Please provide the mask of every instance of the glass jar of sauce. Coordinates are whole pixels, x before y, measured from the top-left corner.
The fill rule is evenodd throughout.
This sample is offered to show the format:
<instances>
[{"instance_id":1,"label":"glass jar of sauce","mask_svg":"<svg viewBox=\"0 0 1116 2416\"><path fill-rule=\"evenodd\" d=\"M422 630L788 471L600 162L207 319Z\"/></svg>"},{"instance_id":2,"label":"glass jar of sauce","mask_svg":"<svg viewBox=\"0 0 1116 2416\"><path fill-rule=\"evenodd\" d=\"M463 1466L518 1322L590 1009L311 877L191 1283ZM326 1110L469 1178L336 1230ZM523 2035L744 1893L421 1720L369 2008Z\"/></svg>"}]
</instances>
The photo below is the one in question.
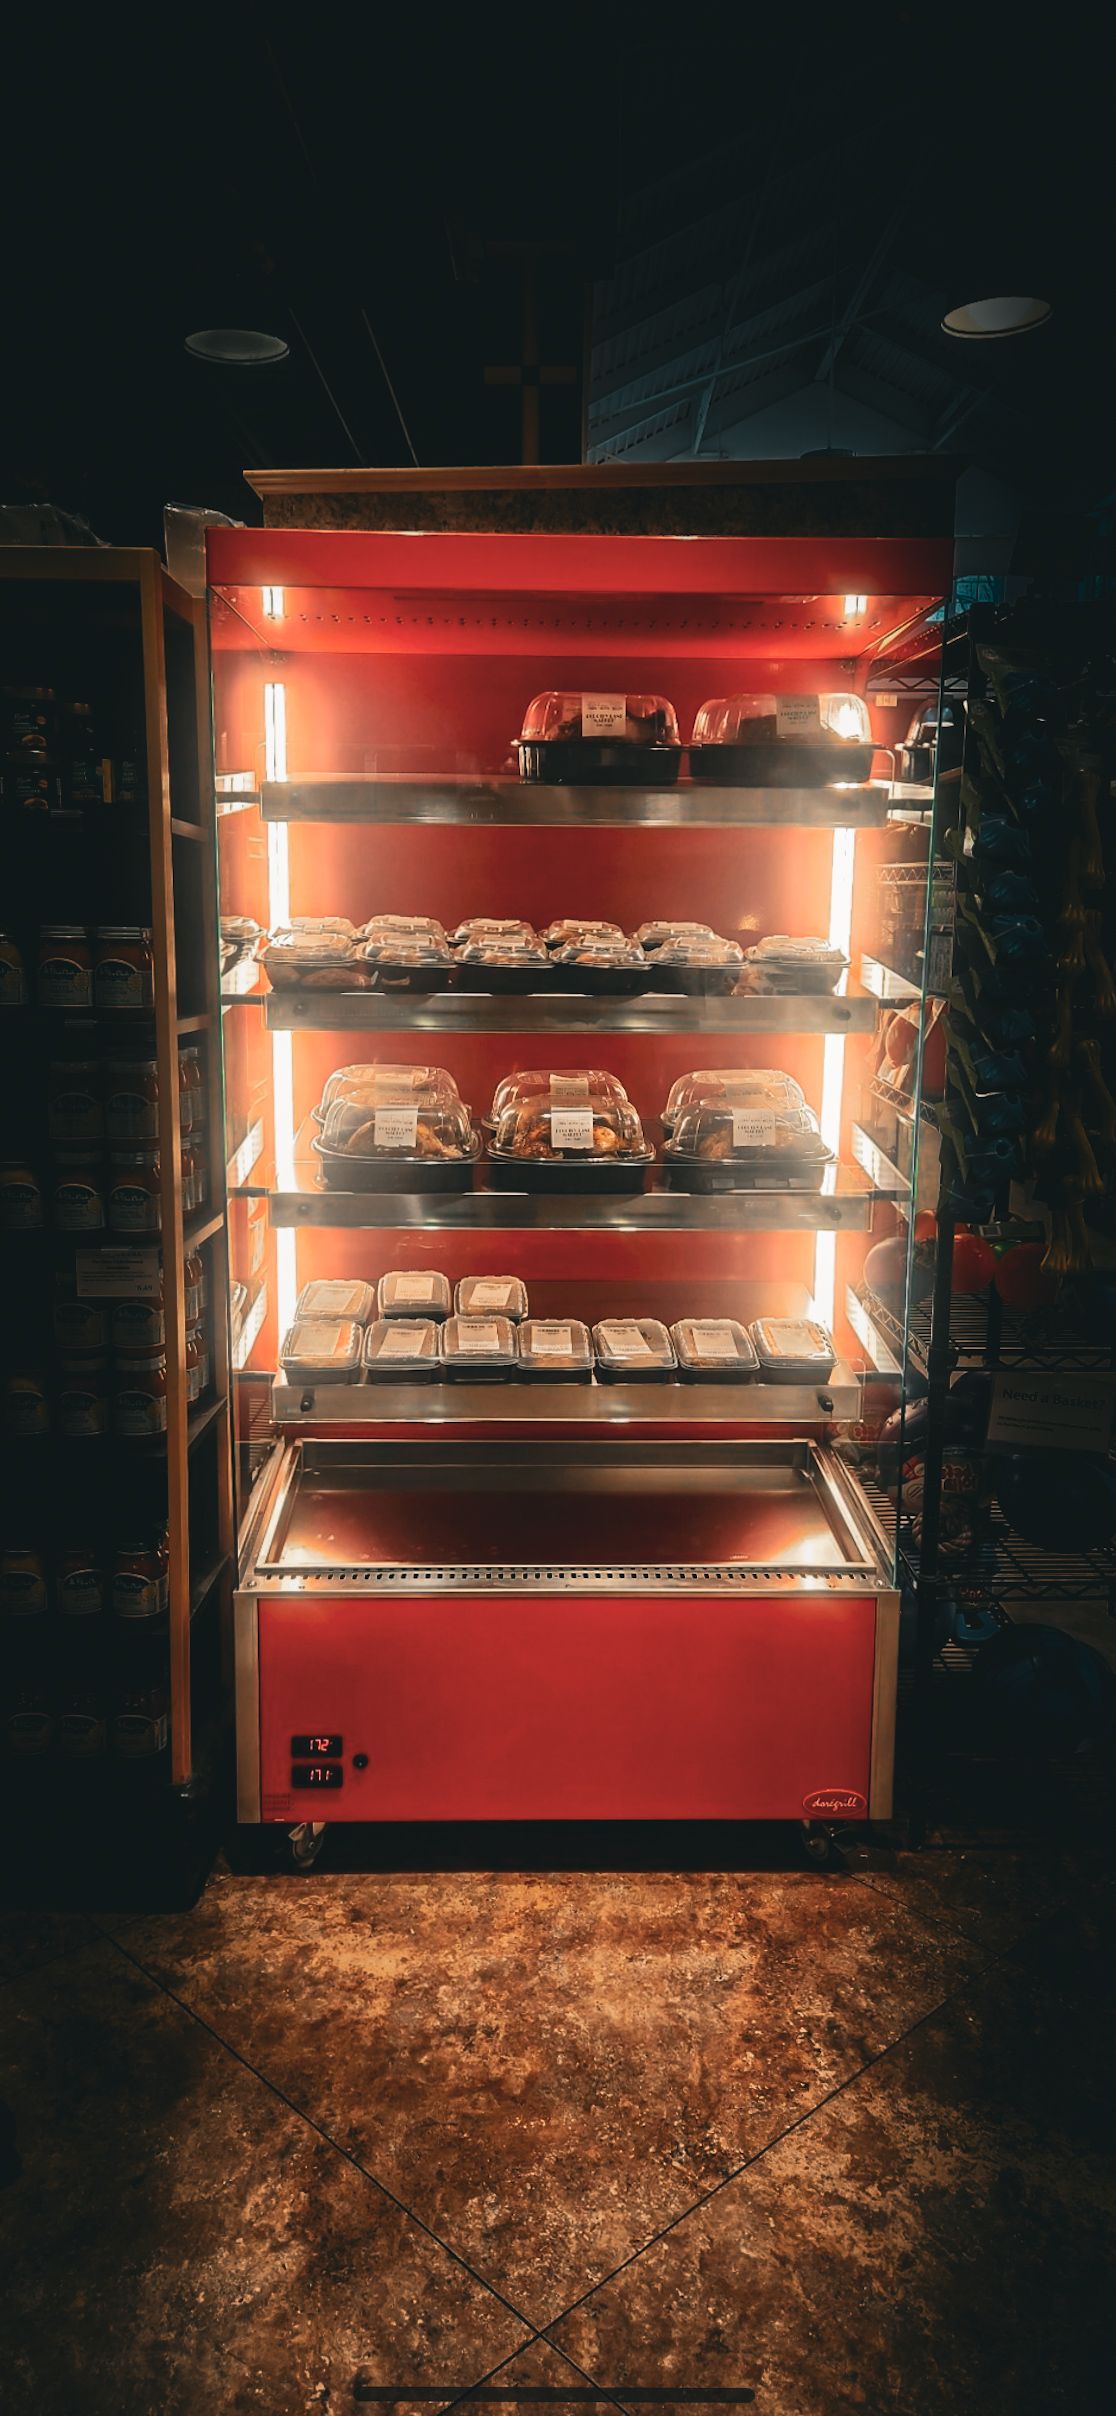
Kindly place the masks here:
<instances>
[{"instance_id":1,"label":"glass jar of sauce","mask_svg":"<svg viewBox=\"0 0 1116 2416\"><path fill-rule=\"evenodd\" d=\"M53 689L13 686L0 691L0 735L5 750L15 754L34 755L51 752L58 725L58 705Z\"/></svg>"},{"instance_id":2,"label":"glass jar of sauce","mask_svg":"<svg viewBox=\"0 0 1116 2416\"><path fill-rule=\"evenodd\" d=\"M150 1352L118 1355L115 1366L114 1425L118 1435L131 1439L143 1439L165 1433L167 1425L167 1371L165 1350L158 1349Z\"/></svg>"},{"instance_id":3,"label":"glass jar of sauce","mask_svg":"<svg viewBox=\"0 0 1116 2416\"><path fill-rule=\"evenodd\" d=\"M12 934L0 930L0 1007L26 1005L28 996L26 973L21 948Z\"/></svg>"},{"instance_id":4,"label":"glass jar of sauce","mask_svg":"<svg viewBox=\"0 0 1116 2416\"><path fill-rule=\"evenodd\" d=\"M155 1624L166 1616L169 1600L169 1546L164 1532L151 1541L126 1539L116 1547L108 1597L112 1613L121 1620Z\"/></svg>"},{"instance_id":5,"label":"glass jar of sauce","mask_svg":"<svg viewBox=\"0 0 1116 2416\"><path fill-rule=\"evenodd\" d=\"M42 1189L35 1170L21 1157L0 1160L0 1230L8 1232L27 1232L41 1229L44 1223Z\"/></svg>"},{"instance_id":6,"label":"glass jar of sauce","mask_svg":"<svg viewBox=\"0 0 1116 2416\"><path fill-rule=\"evenodd\" d=\"M50 1405L45 1369L36 1365L24 1365L9 1371L4 1381L3 1394L3 1421L6 1434L15 1439L45 1438L50 1428Z\"/></svg>"},{"instance_id":7,"label":"glass jar of sauce","mask_svg":"<svg viewBox=\"0 0 1116 2416\"><path fill-rule=\"evenodd\" d=\"M106 1011L152 1007L154 998L152 935L148 927L100 926L96 928L93 979L94 1002L99 1010Z\"/></svg>"},{"instance_id":8,"label":"glass jar of sauce","mask_svg":"<svg viewBox=\"0 0 1116 2416\"><path fill-rule=\"evenodd\" d=\"M118 1755L131 1759L152 1759L166 1749L169 1735L169 1696L165 1679L143 1681L126 1687L118 1700L112 1716L110 1734L112 1750Z\"/></svg>"},{"instance_id":9,"label":"glass jar of sauce","mask_svg":"<svg viewBox=\"0 0 1116 2416\"><path fill-rule=\"evenodd\" d=\"M155 1142L159 1135L159 1095L157 1062L150 1057L115 1058L108 1064L105 1109L105 1124L110 1141L127 1145Z\"/></svg>"},{"instance_id":10,"label":"glass jar of sauce","mask_svg":"<svg viewBox=\"0 0 1116 2416\"><path fill-rule=\"evenodd\" d=\"M57 815L61 805L62 789L59 767L52 757L44 753L10 756L0 776L4 805L25 816Z\"/></svg>"},{"instance_id":11,"label":"glass jar of sauce","mask_svg":"<svg viewBox=\"0 0 1116 2416\"><path fill-rule=\"evenodd\" d=\"M106 1607L108 1575L104 1556L92 1539L80 1537L63 1545L55 1563L55 1600L59 1614L68 1618L88 1619L101 1617Z\"/></svg>"},{"instance_id":12,"label":"glass jar of sauce","mask_svg":"<svg viewBox=\"0 0 1116 2416\"><path fill-rule=\"evenodd\" d=\"M69 1758L87 1759L105 1755L108 1745L108 1713L102 1690L91 1677L75 1675L64 1682L58 1706L57 1743L58 1752Z\"/></svg>"},{"instance_id":13,"label":"glass jar of sauce","mask_svg":"<svg viewBox=\"0 0 1116 2416\"><path fill-rule=\"evenodd\" d=\"M39 1547L28 1542L15 1541L0 1549L0 1616L35 1617L45 1614L47 1607L47 1582L45 1556Z\"/></svg>"},{"instance_id":14,"label":"glass jar of sauce","mask_svg":"<svg viewBox=\"0 0 1116 2416\"><path fill-rule=\"evenodd\" d=\"M111 1306L111 1335L114 1349L127 1355L156 1351L165 1344L165 1321L162 1297L155 1299L116 1299Z\"/></svg>"},{"instance_id":15,"label":"glass jar of sauce","mask_svg":"<svg viewBox=\"0 0 1116 2416\"><path fill-rule=\"evenodd\" d=\"M208 1388L210 1380L210 1357L207 1331L203 1320L199 1319L186 1327L186 1341L189 1367L189 1353L192 1340L196 1351L198 1374L198 1390L192 1397L197 1400Z\"/></svg>"},{"instance_id":16,"label":"glass jar of sauce","mask_svg":"<svg viewBox=\"0 0 1116 2416\"><path fill-rule=\"evenodd\" d=\"M48 1129L51 1139L66 1148L102 1139L105 1127L100 1064L87 1056L51 1060L47 1068L47 1107Z\"/></svg>"},{"instance_id":17,"label":"glass jar of sauce","mask_svg":"<svg viewBox=\"0 0 1116 2416\"><path fill-rule=\"evenodd\" d=\"M91 1008L93 1001L93 958L87 929L81 925L41 926L38 961L37 992L39 1004L46 1007L71 1010Z\"/></svg>"},{"instance_id":18,"label":"glass jar of sauce","mask_svg":"<svg viewBox=\"0 0 1116 2416\"><path fill-rule=\"evenodd\" d=\"M55 1159L55 1173L52 1191L52 1222L57 1231L85 1233L103 1230L105 1225L104 1185L99 1156L91 1156L88 1148L84 1150L58 1150Z\"/></svg>"},{"instance_id":19,"label":"glass jar of sauce","mask_svg":"<svg viewBox=\"0 0 1116 2416\"><path fill-rule=\"evenodd\" d=\"M151 1235L161 1231L161 1167L157 1148L112 1152L107 1205L109 1228L116 1233Z\"/></svg>"},{"instance_id":20,"label":"glass jar of sauce","mask_svg":"<svg viewBox=\"0 0 1116 2416\"><path fill-rule=\"evenodd\" d=\"M62 1357L69 1358L94 1356L106 1349L109 1341L109 1303L98 1299L84 1299L77 1294L73 1273L61 1272L55 1278L53 1309L53 1328L55 1340Z\"/></svg>"},{"instance_id":21,"label":"glass jar of sauce","mask_svg":"<svg viewBox=\"0 0 1116 2416\"><path fill-rule=\"evenodd\" d=\"M64 1360L60 1368L56 1402L57 1424L59 1433L74 1439L93 1439L105 1435L109 1429L109 1365L106 1353Z\"/></svg>"},{"instance_id":22,"label":"glass jar of sauce","mask_svg":"<svg viewBox=\"0 0 1116 2416\"><path fill-rule=\"evenodd\" d=\"M195 1250L187 1253L184 1262L184 1303L185 1319L188 1324L196 1323L202 1312L205 1302L205 1272L201 1253Z\"/></svg>"},{"instance_id":23,"label":"glass jar of sauce","mask_svg":"<svg viewBox=\"0 0 1116 2416\"><path fill-rule=\"evenodd\" d=\"M188 1216L195 1212L199 1204L197 1193L198 1173L198 1154L192 1140L186 1136L182 1136L180 1147L181 1185L183 1213Z\"/></svg>"},{"instance_id":24,"label":"glass jar of sauce","mask_svg":"<svg viewBox=\"0 0 1116 2416\"><path fill-rule=\"evenodd\" d=\"M184 1111L183 1130L196 1134L204 1133L206 1118L206 1092L199 1048L194 1045L180 1049L180 1078L190 1106Z\"/></svg>"}]
</instances>

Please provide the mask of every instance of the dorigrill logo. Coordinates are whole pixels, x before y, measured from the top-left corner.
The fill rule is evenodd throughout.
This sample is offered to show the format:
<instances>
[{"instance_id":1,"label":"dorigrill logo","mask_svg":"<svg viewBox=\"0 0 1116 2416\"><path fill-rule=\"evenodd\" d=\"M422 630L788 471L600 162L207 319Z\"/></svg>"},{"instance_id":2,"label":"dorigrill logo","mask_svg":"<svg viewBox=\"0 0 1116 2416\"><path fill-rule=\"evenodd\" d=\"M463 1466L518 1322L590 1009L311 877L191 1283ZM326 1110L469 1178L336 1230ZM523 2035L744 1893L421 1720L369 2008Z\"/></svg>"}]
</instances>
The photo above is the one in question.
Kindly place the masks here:
<instances>
[{"instance_id":1,"label":"dorigrill logo","mask_svg":"<svg viewBox=\"0 0 1116 2416\"><path fill-rule=\"evenodd\" d=\"M803 1798L803 1811L808 1815L816 1817L839 1817L864 1816L867 1811L867 1801L862 1793L851 1789L830 1787L817 1790Z\"/></svg>"}]
</instances>

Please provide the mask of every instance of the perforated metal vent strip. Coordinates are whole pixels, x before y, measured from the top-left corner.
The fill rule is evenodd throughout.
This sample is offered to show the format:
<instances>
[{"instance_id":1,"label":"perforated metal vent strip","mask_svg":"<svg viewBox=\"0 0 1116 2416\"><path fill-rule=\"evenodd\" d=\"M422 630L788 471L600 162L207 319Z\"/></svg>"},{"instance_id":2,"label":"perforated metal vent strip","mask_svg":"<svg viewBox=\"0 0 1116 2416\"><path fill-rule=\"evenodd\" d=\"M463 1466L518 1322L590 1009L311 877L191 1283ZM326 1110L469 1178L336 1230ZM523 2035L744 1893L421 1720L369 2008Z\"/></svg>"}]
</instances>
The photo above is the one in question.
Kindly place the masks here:
<instances>
[{"instance_id":1,"label":"perforated metal vent strip","mask_svg":"<svg viewBox=\"0 0 1116 2416\"><path fill-rule=\"evenodd\" d=\"M778 1567L688 1564L583 1567L543 1564L427 1567L342 1568L257 1571L256 1585L259 1590L351 1592L496 1591L542 1588L558 1591L614 1590L629 1593L708 1586L793 1593L836 1588L861 1592L879 1579L868 1567L828 1573L800 1572Z\"/></svg>"}]
</instances>

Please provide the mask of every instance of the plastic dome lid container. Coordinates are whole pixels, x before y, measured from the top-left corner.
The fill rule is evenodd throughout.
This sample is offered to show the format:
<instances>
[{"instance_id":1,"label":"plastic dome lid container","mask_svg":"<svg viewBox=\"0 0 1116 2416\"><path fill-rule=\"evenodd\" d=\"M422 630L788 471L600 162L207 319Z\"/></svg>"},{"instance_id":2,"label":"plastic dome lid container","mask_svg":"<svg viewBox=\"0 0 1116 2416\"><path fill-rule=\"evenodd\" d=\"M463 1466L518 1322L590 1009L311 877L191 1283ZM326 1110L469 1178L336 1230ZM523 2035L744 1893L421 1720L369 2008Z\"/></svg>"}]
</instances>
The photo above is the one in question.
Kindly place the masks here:
<instances>
[{"instance_id":1,"label":"plastic dome lid container","mask_svg":"<svg viewBox=\"0 0 1116 2416\"><path fill-rule=\"evenodd\" d=\"M654 951L649 960L651 970L650 985L655 991L694 996L727 996L733 993L741 977L744 961L743 951L737 943L715 938L711 940L684 940L668 941Z\"/></svg>"},{"instance_id":2,"label":"plastic dome lid container","mask_svg":"<svg viewBox=\"0 0 1116 2416\"><path fill-rule=\"evenodd\" d=\"M442 1373L447 1381L490 1381L510 1378L515 1373L518 1356L517 1329L510 1319L497 1314L489 1317L451 1317L442 1329L441 1342Z\"/></svg>"},{"instance_id":3,"label":"plastic dome lid container","mask_svg":"<svg viewBox=\"0 0 1116 2416\"><path fill-rule=\"evenodd\" d=\"M696 714L689 752L690 769L695 780L748 787L813 788L833 784L860 785L870 778L874 749L866 710L861 700L845 696L743 694L707 701ZM847 734L856 706L864 713L859 734Z\"/></svg>"},{"instance_id":4,"label":"plastic dome lid container","mask_svg":"<svg viewBox=\"0 0 1116 2416\"><path fill-rule=\"evenodd\" d=\"M459 1096L454 1078L445 1068L378 1062L359 1062L335 1069L325 1083L320 1104L313 1112L316 1121L322 1124L331 1105L342 1101L365 1104L369 1109L374 1105L394 1103L426 1107L457 1101Z\"/></svg>"},{"instance_id":5,"label":"plastic dome lid container","mask_svg":"<svg viewBox=\"0 0 1116 2416\"><path fill-rule=\"evenodd\" d=\"M429 995L450 988L456 977L456 960L447 943L419 931L408 936L393 931L381 932L358 943L357 954L379 991Z\"/></svg>"},{"instance_id":6,"label":"plastic dome lid container","mask_svg":"<svg viewBox=\"0 0 1116 2416\"><path fill-rule=\"evenodd\" d=\"M579 694L550 691L534 697L526 712L518 745L520 776L526 782L545 782L558 785L625 785L660 788L675 784L682 757L675 707L661 696L612 693Z\"/></svg>"},{"instance_id":7,"label":"plastic dome lid container","mask_svg":"<svg viewBox=\"0 0 1116 2416\"><path fill-rule=\"evenodd\" d=\"M366 1331L363 1352L363 1374L370 1383L406 1380L431 1382L439 1380L442 1372L439 1345L439 1327L432 1319L416 1318L375 1321Z\"/></svg>"},{"instance_id":8,"label":"plastic dome lid container","mask_svg":"<svg viewBox=\"0 0 1116 2416\"><path fill-rule=\"evenodd\" d=\"M390 1190L424 1192L471 1189L473 1168L480 1153L480 1141L470 1125L468 1109L458 1100L431 1107L395 1101L381 1104L338 1099L327 1110L320 1137L311 1143L326 1188L354 1191Z\"/></svg>"},{"instance_id":9,"label":"plastic dome lid container","mask_svg":"<svg viewBox=\"0 0 1116 2416\"><path fill-rule=\"evenodd\" d=\"M605 920L565 917L554 919L540 935L547 948L556 949L571 945L622 945L626 936L618 924Z\"/></svg>"},{"instance_id":10,"label":"plastic dome lid container","mask_svg":"<svg viewBox=\"0 0 1116 2416\"><path fill-rule=\"evenodd\" d=\"M809 1108L783 1109L759 1103L742 1107L694 1105L680 1111L663 1152L671 1188L705 1193L757 1187L818 1190L833 1153L821 1140L817 1118Z\"/></svg>"},{"instance_id":11,"label":"plastic dome lid container","mask_svg":"<svg viewBox=\"0 0 1116 2416\"><path fill-rule=\"evenodd\" d=\"M751 991L782 994L832 993L849 962L841 950L818 938L772 934L744 951L744 976Z\"/></svg>"},{"instance_id":12,"label":"plastic dome lid container","mask_svg":"<svg viewBox=\"0 0 1116 2416\"><path fill-rule=\"evenodd\" d=\"M441 1322L449 1317L453 1305L450 1284L445 1274L434 1270L390 1270L379 1279L376 1296L376 1315L381 1322L422 1319Z\"/></svg>"},{"instance_id":13,"label":"plastic dome lid container","mask_svg":"<svg viewBox=\"0 0 1116 2416\"><path fill-rule=\"evenodd\" d=\"M803 1109L806 1105L804 1093L796 1080L778 1069L748 1068L723 1068L719 1069L698 1069L678 1077L671 1087L661 1117L664 1130L670 1133L683 1110L702 1105L742 1108L759 1107L782 1113Z\"/></svg>"},{"instance_id":14,"label":"plastic dome lid container","mask_svg":"<svg viewBox=\"0 0 1116 2416\"><path fill-rule=\"evenodd\" d=\"M529 995L553 990L555 981L553 961L549 951L538 941L471 940L456 951L457 985L460 989L492 995Z\"/></svg>"},{"instance_id":15,"label":"plastic dome lid container","mask_svg":"<svg viewBox=\"0 0 1116 2416\"><path fill-rule=\"evenodd\" d=\"M518 1108L529 1101L562 1107L583 1107L603 1103L628 1105L628 1094L618 1078L603 1069L525 1069L504 1077L496 1087L488 1117L484 1119L486 1129L494 1131L508 1108Z\"/></svg>"},{"instance_id":16,"label":"plastic dome lid container","mask_svg":"<svg viewBox=\"0 0 1116 2416\"><path fill-rule=\"evenodd\" d=\"M647 1149L639 1116L628 1103L554 1105L548 1096L505 1108L499 1115L487 1169L493 1185L501 1189L573 1193L628 1193L641 1190L654 1153Z\"/></svg>"},{"instance_id":17,"label":"plastic dome lid container","mask_svg":"<svg viewBox=\"0 0 1116 2416\"><path fill-rule=\"evenodd\" d=\"M591 1382L593 1373L593 1351L588 1327L580 1321L571 1319L528 1319L519 1327L519 1356L516 1373L519 1378L528 1382Z\"/></svg>"},{"instance_id":18,"label":"plastic dome lid container","mask_svg":"<svg viewBox=\"0 0 1116 2416\"><path fill-rule=\"evenodd\" d=\"M530 923L520 918L504 918L477 916L461 920L449 936L450 943L456 950L471 944L494 945L506 942L515 945L534 945L538 943L538 935Z\"/></svg>"},{"instance_id":19,"label":"plastic dome lid container","mask_svg":"<svg viewBox=\"0 0 1116 2416\"><path fill-rule=\"evenodd\" d=\"M836 1359L836 1351L832 1337L824 1326L812 1319L760 1319L750 1327L750 1337L756 1352L763 1382L796 1384L825 1383L830 1378Z\"/></svg>"},{"instance_id":20,"label":"plastic dome lid container","mask_svg":"<svg viewBox=\"0 0 1116 2416\"><path fill-rule=\"evenodd\" d=\"M737 1321L727 1318L702 1318L686 1317L670 1328L681 1380L690 1383L740 1383L755 1381L759 1371L758 1355L746 1329Z\"/></svg>"},{"instance_id":21,"label":"plastic dome lid container","mask_svg":"<svg viewBox=\"0 0 1116 2416\"><path fill-rule=\"evenodd\" d=\"M593 1341L598 1377L603 1382L673 1382L678 1372L674 1349L668 1330L660 1321L648 1318L621 1318L601 1321L593 1327Z\"/></svg>"},{"instance_id":22,"label":"plastic dome lid container","mask_svg":"<svg viewBox=\"0 0 1116 2416\"><path fill-rule=\"evenodd\" d=\"M569 943L553 951L551 959L558 987L570 993L606 997L636 996L655 985L652 963L638 946L621 940L618 944L584 941Z\"/></svg>"},{"instance_id":23,"label":"plastic dome lid container","mask_svg":"<svg viewBox=\"0 0 1116 2416\"><path fill-rule=\"evenodd\" d=\"M273 989L296 988L323 991L355 991L372 987L372 973L362 958L360 946L342 932L300 930L294 927L275 932L260 949L260 959Z\"/></svg>"}]
</instances>

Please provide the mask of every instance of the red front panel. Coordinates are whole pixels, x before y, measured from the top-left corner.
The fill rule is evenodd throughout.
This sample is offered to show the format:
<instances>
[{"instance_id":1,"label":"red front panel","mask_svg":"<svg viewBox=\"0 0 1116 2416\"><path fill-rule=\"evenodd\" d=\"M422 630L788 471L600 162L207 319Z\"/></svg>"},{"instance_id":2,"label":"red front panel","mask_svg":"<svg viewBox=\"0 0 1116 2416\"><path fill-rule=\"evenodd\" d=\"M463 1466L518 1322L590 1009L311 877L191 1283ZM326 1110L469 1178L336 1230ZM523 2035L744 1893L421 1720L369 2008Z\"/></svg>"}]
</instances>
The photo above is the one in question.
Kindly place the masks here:
<instances>
[{"instance_id":1,"label":"red front panel","mask_svg":"<svg viewBox=\"0 0 1116 2416\"><path fill-rule=\"evenodd\" d=\"M259 1609L262 1818L384 1820L733 1818L796 1820L816 1809L810 1798L847 1793L849 1813L868 1808L877 1605L874 1596L779 1592L772 1596L505 1594L339 1600L262 1599ZM340 1738L341 1788L294 1789L292 1738Z\"/></svg>"}]
</instances>

